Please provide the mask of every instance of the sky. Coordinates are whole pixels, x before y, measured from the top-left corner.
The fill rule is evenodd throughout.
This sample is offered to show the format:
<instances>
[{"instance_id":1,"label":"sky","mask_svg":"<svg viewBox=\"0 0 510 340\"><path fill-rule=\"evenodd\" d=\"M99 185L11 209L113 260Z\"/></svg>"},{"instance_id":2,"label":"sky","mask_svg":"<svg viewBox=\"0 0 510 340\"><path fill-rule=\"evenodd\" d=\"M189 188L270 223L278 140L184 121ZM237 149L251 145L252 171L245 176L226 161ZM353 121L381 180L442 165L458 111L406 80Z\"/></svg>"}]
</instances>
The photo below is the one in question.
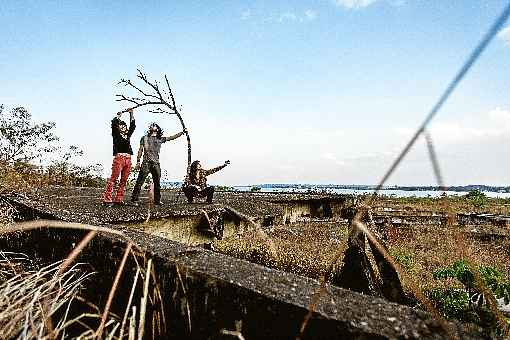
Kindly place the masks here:
<instances>
[{"instance_id":1,"label":"sky","mask_svg":"<svg viewBox=\"0 0 510 340\"><path fill-rule=\"evenodd\" d=\"M84 1L1 0L0 5L0 103L9 108L25 106L37 122L53 121L63 144L79 146L84 152L83 164L102 163L107 176L112 159L110 121L115 113L128 105L115 101L115 95L128 92L116 83L123 78L136 79L136 68L142 68L151 79L161 81L167 74L191 137L193 159L199 159L205 168L218 166L228 159L232 164L209 179L210 184L245 185L265 183L374 184L378 182L486 31L508 2L501 0L324 0L182 1ZM430 128L446 185L478 184L510 185L510 23L507 23L440 112ZM387 183L391 185L436 185L424 139L420 140ZM186 143L183 137L162 146L161 164L169 181L182 181L186 170ZM135 112L137 127L131 142L135 147L151 121L159 122L167 135L179 132L181 128L175 116L155 114L141 108Z\"/></svg>"}]
</instances>

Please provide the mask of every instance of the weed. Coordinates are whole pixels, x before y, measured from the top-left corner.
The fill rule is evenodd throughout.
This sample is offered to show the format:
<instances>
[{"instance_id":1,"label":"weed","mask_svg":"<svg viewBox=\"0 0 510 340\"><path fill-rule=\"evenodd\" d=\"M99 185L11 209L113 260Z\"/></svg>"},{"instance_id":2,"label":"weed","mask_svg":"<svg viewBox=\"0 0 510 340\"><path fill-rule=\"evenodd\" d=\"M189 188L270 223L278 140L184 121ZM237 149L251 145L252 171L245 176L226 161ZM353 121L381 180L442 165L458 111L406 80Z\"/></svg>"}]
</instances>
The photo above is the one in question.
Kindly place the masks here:
<instances>
[{"instance_id":1,"label":"weed","mask_svg":"<svg viewBox=\"0 0 510 340\"><path fill-rule=\"evenodd\" d=\"M467 262L463 259L455 262L449 266L437 270L433 273L433 277L437 280L444 279L455 279L462 283L463 288L435 288L431 290L429 296L435 303L437 307L445 317L457 319L466 322L473 322L489 330L495 334L502 334L495 317L485 302L486 298L477 283L475 275ZM503 299L504 303L508 305L510 298L510 282L507 281L502 272L491 266L485 266L481 265L477 269L484 285L490 289L490 293L496 298Z\"/></svg>"}]
</instances>

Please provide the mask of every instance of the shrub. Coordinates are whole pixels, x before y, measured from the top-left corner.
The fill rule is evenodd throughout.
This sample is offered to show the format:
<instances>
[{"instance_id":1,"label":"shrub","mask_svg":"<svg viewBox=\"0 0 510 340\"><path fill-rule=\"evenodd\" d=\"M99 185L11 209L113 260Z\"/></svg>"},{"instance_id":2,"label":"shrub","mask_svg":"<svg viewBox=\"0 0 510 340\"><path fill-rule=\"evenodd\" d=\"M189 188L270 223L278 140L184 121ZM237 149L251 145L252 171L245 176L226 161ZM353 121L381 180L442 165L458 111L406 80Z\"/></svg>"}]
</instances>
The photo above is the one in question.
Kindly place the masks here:
<instances>
[{"instance_id":1,"label":"shrub","mask_svg":"<svg viewBox=\"0 0 510 340\"><path fill-rule=\"evenodd\" d=\"M395 248L390 250L390 253L393 258L409 272L413 271L415 266L414 260L413 259L412 254L404 249L399 248Z\"/></svg>"},{"instance_id":2,"label":"shrub","mask_svg":"<svg viewBox=\"0 0 510 340\"><path fill-rule=\"evenodd\" d=\"M488 198L485 193L484 193L479 190L473 190L464 196L464 197L471 202L472 205L477 208L482 208L487 204L488 200Z\"/></svg>"},{"instance_id":3,"label":"shrub","mask_svg":"<svg viewBox=\"0 0 510 340\"><path fill-rule=\"evenodd\" d=\"M497 333L499 332L496 318L485 303L482 293L475 280L475 276L468 264L464 260L460 260L447 267L439 269L432 274L435 279L455 279L464 285L463 289L445 288L436 288L431 290L429 296L443 315L448 318L454 318L466 322L474 322L485 328ZM478 266L478 271L482 281L485 286L490 289L495 298L503 299L505 304L508 304L510 299L510 284L501 272L495 268L490 266Z\"/></svg>"}]
</instances>

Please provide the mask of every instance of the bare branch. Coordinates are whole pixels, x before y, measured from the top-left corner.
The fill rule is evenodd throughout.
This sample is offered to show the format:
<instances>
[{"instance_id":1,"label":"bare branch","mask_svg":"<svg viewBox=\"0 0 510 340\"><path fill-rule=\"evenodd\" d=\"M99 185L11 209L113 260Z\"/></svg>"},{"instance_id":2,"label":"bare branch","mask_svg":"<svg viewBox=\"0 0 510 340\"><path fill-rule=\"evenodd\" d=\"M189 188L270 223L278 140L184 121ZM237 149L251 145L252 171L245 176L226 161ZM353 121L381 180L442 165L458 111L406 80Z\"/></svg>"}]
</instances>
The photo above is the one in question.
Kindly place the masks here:
<instances>
[{"instance_id":1,"label":"bare branch","mask_svg":"<svg viewBox=\"0 0 510 340\"><path fill-rule=\"evenodd\" d=\"M154 109L150 109L149 111L150 113L161 114L167 114L172 115L176 114L175 112L171 112L166 110L164 110L158 107L159 108Z\"/></svg>"},{"instance_id":2,"label":"bare branch","mask_svg":"<svg viewBox=\"0 0 510 340\"><path fill-rule=\"evenodd\" d=\"M135 98L131 97L127 97L124 95L116 95L117 99L115 100L120 102L125 101L136 104L128 109L134 109L144 106L149 105L166 105L166 103L161 101L155 102L157 101L148 101L145 99ZM123 112L129 110L127 109L122 111Z\"/></svg>"},{"instance_id":3,"label":"bare branch","mask_svg":"<svg viewBox=\"0 0 510 340\"><path fill-rule=\"evenodd\" d=\"M146 97L149 97L157 100L161 100L161 98L152 94L148 93L146 93L132 82L130 81L132 80L122 80L120 81L126 84L126 85L131 87L138 91L141 94Z\"/></svg>"},{"instance_id":4,"label":"bare branch","mask_svg":"<svg viewBox=\"0 0 510 340\"><path fill-rule=\"evenodd\" d=\"M177 115L186 136L188 147L188 161L187 174L188 174L191 162L191 146L190 137L180 113L177 107L175 97L169 83L168 77L164 75L166 86L166 88L161 87L157 80L150 81L145 73L139 68L137 70L137 78L150 88L147 89L142 86L138 86L128 79L121 79L119 84L126 86L133 89L138 93L143 95L144 98L130 97L122 94L117 96L117 101L122 102L122 101L130 103L135 105L130 109L134 109L148 105L164 105L167 109L159 107L149 109L149 113L162 114Z\"/></svg>"},{"instance_id":5,"label":"bare branch","mask_svg":"<svg viewBox=\"0 0 510 340\"><path fill-rule=\"evenodd\" d=\"M177 112L177 108L174 96L170 86L169 83L168 79L166 74L164 75L167 86L169 94L170 97L172 102L173 110Z\"/></svg>"},{"instance_id":6,"label":"bare branch","mask_svg":"<svg viewBox=\"0 0 510 340\"><path fill-rule=\"evenodd\" d=\"M154 84L150 82L145 74L139 69L137 69L138 73L138 76L136 76L140 79L155 90L158 95L158 98L162 101L164 102L164 100L163 96L162 96L156 81L155 80Z\"/></svg>"}]
</instances>

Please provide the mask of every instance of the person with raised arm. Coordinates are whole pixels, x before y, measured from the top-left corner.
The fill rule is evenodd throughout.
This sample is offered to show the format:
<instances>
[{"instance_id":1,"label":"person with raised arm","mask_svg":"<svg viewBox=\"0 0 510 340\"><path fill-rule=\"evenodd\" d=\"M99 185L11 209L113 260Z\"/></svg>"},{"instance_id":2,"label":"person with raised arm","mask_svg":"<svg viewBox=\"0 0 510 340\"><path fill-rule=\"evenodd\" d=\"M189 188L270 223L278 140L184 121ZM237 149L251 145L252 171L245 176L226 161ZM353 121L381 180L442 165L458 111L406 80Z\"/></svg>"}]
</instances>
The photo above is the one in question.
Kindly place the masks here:
<instances>
[{"instance_id":1,"label":"person with raised arm","mask_svg":"<svg viewBox=\"0 0 510 340\"><path fill-rule=\"evenodd\" d=\"M207 186L207 176L208 176L221 170L231 163L229 160L225 161L223 165L207 170L202 168L200 161L196 160L191 164L189 176L187 177L186 182L183 188L183 191L189 203L193 203L194 197L206 197L206 203L212 203L213 196L215 190L213 186Z\"/></svg>"},{"instance_id":2,"label":"person with raised arm","mask_svg":"<svg viewBox=\"0 0 510 340\"><path fill-rule=\"evenodd\" d=\"M130 139L136 127L133 109L128 109L117 113L115 118L111 122L111 131L113 142L113 158L111 175L107 182L103 197L103 205L109 207L113 205L123 205L123 202L126 185L131 169L131 156L133 153L130 142ZM121 120L121 117L124 112L129 112L130 118L130 122L129 129L125 122ZM120 175L120 179L116 193L115 198L112 197L114 185Z\"/></svg>"},{"instance_id":3,"label":"person with raised arm","mask_svg":"<svg viewBox=\"0 0 510 340\"><path fill-rule=\"evenodd\" d=\"M168 141L176 139L185 134L186 130L183 131L168 137L163 137L163 132L159 125L155 123L151 123L148 130L147 134L141 138L137 159L136 168L139 172L137 180L131 196L131 205L137 206L139 205L138 200L142 186L150 172L154 186L154 205L161 205L161 188L160 184L161 176L161 169L159 159L161 145ZM143 160L141 163L142 156L143 154Z\"/></svg>"}]
</instances>

